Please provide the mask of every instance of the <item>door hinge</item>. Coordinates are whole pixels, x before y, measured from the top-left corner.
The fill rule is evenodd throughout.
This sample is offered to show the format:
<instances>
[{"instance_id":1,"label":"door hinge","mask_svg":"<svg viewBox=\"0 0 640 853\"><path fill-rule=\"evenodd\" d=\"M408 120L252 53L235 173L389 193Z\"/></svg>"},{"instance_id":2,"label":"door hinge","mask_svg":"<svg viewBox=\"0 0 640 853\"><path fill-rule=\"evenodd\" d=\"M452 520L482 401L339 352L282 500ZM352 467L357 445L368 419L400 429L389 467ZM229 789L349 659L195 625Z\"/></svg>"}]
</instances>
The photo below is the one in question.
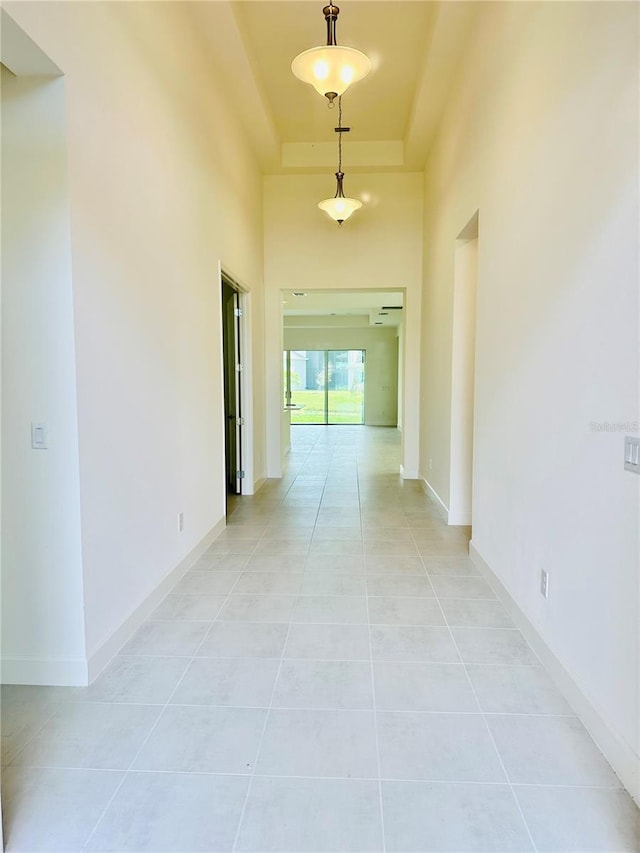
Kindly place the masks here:
<instances>
[{"instance_id":1,"label":"door hinge","mask_svg":"<svg viewBox=\"0 0 640 853\"><path fill-rule=\"evenodd\" d=\"M236 478L239 479L243 479L245 476L245 471L243 470L240 470L236 471Z\"/></svg>"},{"instance_id":2,"label":"door hinge","mask_svg":"<svg viewBox=\"0 0 640 853\"><path fill-rule=\"evenodd\" d=\"M235 308L237 309L234 309L234 314L236 317L240 317L243 316L243 309L239 308Z\"/></svg>"},{"instance_id":3,"label":"door hinge","mask_svg":"<svg viewBox=\"0 0 640 853\"><path fill-rule=\"evenodd\" d=\"M243 417L239 417L235 419L237 420L236 421L239 426L243 426L245 422Z\"/></svg>"},{"instance_id":4,"label":"door hinge","mask_svg":"<svg viewBox=\"0 0 640 853\"><path fill-rule=\"evenodd\" d=\"M242 372L244 368L243 364L240 363L236 365L236 371L238 372Z\"/></svg>"}]
</instances>

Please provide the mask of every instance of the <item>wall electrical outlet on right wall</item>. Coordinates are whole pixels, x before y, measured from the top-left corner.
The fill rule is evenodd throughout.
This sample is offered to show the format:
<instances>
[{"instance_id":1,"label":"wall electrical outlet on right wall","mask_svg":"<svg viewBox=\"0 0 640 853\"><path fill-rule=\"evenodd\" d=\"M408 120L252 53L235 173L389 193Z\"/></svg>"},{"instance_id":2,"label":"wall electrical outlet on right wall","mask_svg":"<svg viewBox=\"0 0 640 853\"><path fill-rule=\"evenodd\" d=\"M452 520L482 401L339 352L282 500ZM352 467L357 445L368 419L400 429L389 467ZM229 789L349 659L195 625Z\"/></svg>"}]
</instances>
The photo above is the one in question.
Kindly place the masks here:
<instances>
[{"instance_id":1,"label":"wall electrical outlet on right wall","mask_svg":"<svg viewBox=\"0 0 640 853\"><path fill-rule=\"evenodd\" d=\"M543 596L548 599L549 595L549 575L547 571L543 570L542 569L541 574L540 590Z\"/></svg>"}]
</instances>

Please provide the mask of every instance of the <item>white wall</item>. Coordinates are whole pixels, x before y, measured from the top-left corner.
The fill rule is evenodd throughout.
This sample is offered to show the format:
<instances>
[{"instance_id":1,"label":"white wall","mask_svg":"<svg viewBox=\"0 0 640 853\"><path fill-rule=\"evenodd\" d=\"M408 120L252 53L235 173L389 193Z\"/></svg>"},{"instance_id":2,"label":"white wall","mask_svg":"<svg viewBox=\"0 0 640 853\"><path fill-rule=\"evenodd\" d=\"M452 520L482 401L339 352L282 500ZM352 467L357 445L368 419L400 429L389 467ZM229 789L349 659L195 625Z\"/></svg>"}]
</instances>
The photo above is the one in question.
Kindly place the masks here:
<instances>
[{"instance_id":1,"label":"white wall","mask_svg":"<svg viewBox=\"0 0 640 853\"><path fill-rule=\"evenodd\" d=\"M84 683L87 674L84 630L76 390L70 240L69 198L66 163L65 95L64 80L15 76L2 68L2 494L3 516L2 557L2 674L3 683ZM31 422L46 422L50 446L46 450L31 449Z\"/></svg>"},{"instance_id":2,"label":"white wall","mask_svg":"<svg viewBox=\"0 0 640 853\"><path fill-rule=\"evenodd\" d=\"M477 281L477 262L478 242L477 237L472 240L457 240L455 249L453 309L452 322L452 358L450 487L448 507L448 523L455 525L472 525L472 484L475 359Z\"/></svg>"},{"instance_id":3,"label":"white wall","mask_svg":"<svg viewBox=\"0 0 640 853\"><path fill-rule=\"evenodd\" d=\"M317 208L317 202L332 192L331 175L264 176L266 358L267 466L270 476L280 476L281 340L281 289L373 289L406 288L403 311L405 326L403 463L405 476L416 477L418 464L419 351L422 250L422 174L349 174L347 168L346 189L352 196L363 199L364 205L340 228Z\"/></svg>"},{"instance_id":4,"label":"white wall","mask_svg":"<svg viewBox=\"0 0 640 853\"><path fill-rule=\"evenodd\" d=\"M397 427L401 432L403 429L404 399L404 379L405 367L404 360L405 356L404 339L404 320L402 320L397 329L398 373L397 418Z\"/></svg>"},{"instance_id":5,"label":"white wall","mask_svg":"<svg viewBox=\"0 0 640 853\"><path fill-rule=\"evenodd\" d=\"M639 788L638 478L623 471L623 433L592 430L591 423L638 421L638 13L636 4L534 4L488 4L441 126L425 174L425 256L421 460L434 459L430 480L448 501L454 240L476 209L480 211L478 286L473 544L571 678L594 713L589 722L599 741L608 732L623 758L616 764L629 786ZM540 568L550 571L550 598L546 601L539 592Z\"/></svg>"},{"instance_id":6,"label":"white wall","mask_svg":"<svg viewBox=\"0 0 640 853\"><path fill-rule=\"evenodd\" d=\"M240 127L217 85L206 48L178 4L112 3L7 3L9 13L66 75L71 236L77 365L82 527L87 655L91 658L133 612L224 516L224 460L219 265L250 288L253 330L262 328L262 188L260 172ZM261 339L256 333L254 412L256 431L256 476L263 470ZM184 512L184 533L177 532L179 512Z\"/></svg>"},{"instance_id":7,"label":"white wall","mask_svg":"<svg viewBox=\"0 0 640 853\"><path fill-rule=\"evenodd\" d=\"M396 331L395 327L378 328L371 327L339 328L315 328L293 327L285 323L284 332L284 349L315 350L340 349L345 350L365 350L364 417L366 426L397 426L398 392L398 352Z\"/></svg>"}]
</instances>

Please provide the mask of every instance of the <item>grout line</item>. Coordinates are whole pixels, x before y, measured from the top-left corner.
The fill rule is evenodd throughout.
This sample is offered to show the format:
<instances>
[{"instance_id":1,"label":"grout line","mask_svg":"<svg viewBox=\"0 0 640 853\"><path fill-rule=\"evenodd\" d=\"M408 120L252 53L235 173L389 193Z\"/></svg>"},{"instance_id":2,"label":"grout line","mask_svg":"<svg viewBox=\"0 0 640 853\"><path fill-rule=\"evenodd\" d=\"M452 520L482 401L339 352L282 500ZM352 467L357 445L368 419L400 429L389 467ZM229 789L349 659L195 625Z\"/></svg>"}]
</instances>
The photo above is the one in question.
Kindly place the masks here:
<instances>
[{"instance_id":1,"label":"grout line","mask_svg":"<svg viewBox=\"0 0 640 853\"><path fill-rule=\"evenodd\" d=\"M382 659L374 659L374 663L413 664L427 666L443 666L460 667L466 665L459 661L446 661L431 659L407 659L386 658ZM340 658L334 657L300 656L285 656L285 660L325 662L369 662L370 658L354 657ZM223 655L198 655L196 660L279 660L281 656L239 655ZM541 664L513 663L467 663L466 666L489 668L499 668L545 670ZM189 655L143 654L128 654L115 657L151 659L159 658L178 659L191 659ZM71 696L67 699L56 700L54 704L65 704L85 701L89 702L94 700L82 700ZM363 625L331 625L328 627L367 628ZM284 623L213 623L217 624L286 624ZM157 703L139 703L124 702L115 704L159 704ZM295 625L303 625L309 623L291 623ZM69 690L85 689L73 687Z\"/></svg>"},{"instance_id":2,"label":"grout line","mask_svg":"<svg viewBox=\"0 0 640 853\"><path fill-rule=\"evenodd\" d=\"M20 765L18 769L54 770L69 773L99 773L122 774L132 773L136 774L221 777L292 779L300 780L374 782L378 781L377 777L341 776L289 775L270 773L257 773L226 771L212 771L200 770L194 771L172 770L140 770L126 771L122 769L55 766L47 765ZM385 783L455 785L482 787L525 788L541 788L557 790L566 790L622 792L631 797L621 783L617 786L573 785L554 783L526 783L503 781L458 780L434 778L381 777L380 781Z\"/></svg>"},{"instance_id":3,"label":"grout line","mask_svg":"<svg viewBox=\"0 0 640 853\"><path fill-rule=\"evenodd\" d=\"M256 774L256 770L261 752L264 739L267 729L280 676L285 658L285 652L291 630L293 623L293 618L290 618L287 631L283 645L278 668L272 689L269 706L266 714L263 728L258 745L250 779L242 809L240 814L232 847L232 851L236 850L239 837L251 791L253 780ZM297 599L293 609L293 615L297 607L298 599ZM326 483L326 478L323 484L323 494Z\"/></svg>"},{"instance_id":4,"label":"grout line","mask_svg":"<svg viewBox=\"0 0 640 853\"><path fill-rule=\"evenodd\" d=\"M154 723L138 748L124 773L120 782L109 799L95 825L83 844L83 850L85 850L106 814L109 808L123 785L128 773L132 770L134 764L138 757L156 729L160 721L163 717L172 699L185 677L190 668L191 664L195 661L198 652L211 630L216 621L211 621L200 642L195 649L183 672L159 713ZM239 580L242 575L239 575L227 596L228 599ZM183 656L186 658L190 656Z\"/></svg>"},{"instance_id":5,"label":"grout line","mask_svg":"<svg viewBox=\"0 0 640 853\"><path fill-rule=\"evenodd\" d=\"M466 662L461 654L451 627L449 627L449 632L453 643L462 663L467 680L477 705L486 730L505 778L508 782L510 791L530 840L534 852L538 850L530 828L527 822L523 811L514 789L509 775L487 720L487 715L483 709L468 671ZM446 622L446 615L438 598L438 601Z\"/></svg>"},{"instance_id":6,"label":"grout line","mask_svg":"<svg viewBox=\"0 0 640 853\"><path fill-rule=\"evenodd\" d=\"M391 658L375 658L374 663L413 664L458 666L463 665L460 661L452 660L417 658L411 659ZM527 668L547 671L541 663L523 663L479 662L469 661L464 665L476 667ZM305 660L347 662L362 661L368 662L369 658L329 658L307 657L286 657L287 660ZM130 654L117 657L150 658L191 659L191 655L178 655L145 653L136 655ZM325 623L319 623L291 622L291 625L305 625L352 628L367 628L365 624ZM238 659L242 659L247 656L233 655L198 655L196 660ZM210 625L226 624L286 625L290 623L280 622L214 622ZM258 657L252 656L252 659L261 660L277 660L280 658L268 657ZM80 700L70 698L61 702L75 702ZM446 625L437 627L446 629ZM411 627L422 627L420 626L407 626Z\"/></svg>"},{"instance_id":7,"label":"grout line","mask_svg":"<svg viewBox=\"0 0 640 853\"><path fill-rule=\"evenodd\" d=\"M218 624L286 624L290 622L294 624L317 625L329 625L335 627L368 627L366 622L337 622L304 620L299 622L294 618L287 620L274 619L268 620L233 619L221 619L217 616L207 620L172 619L160 620L145 620L156 624L179 625L210 624L214 622ZM376 628L413 629L442 629L451 628L483 632L490 631L501 631L519 633L518 629L498 626L483 626L447 625L442 623L378 622L371 622L371 626ZM171 655L167 654L135 655L130 653L122 656L189 657L191 655ZM318 597L319 596L288 593L281 595L299 599ZM335 596L350 599L362 597L353 595L354 596ZM421 598L422 601L434 601L435 599ZM275 597L281 594L275 594L271 597ZM246 595L250 597L255 597L251 594Z\"/></svg>"},{"instance_id":8,"label":"grout line","mask_svg":"<svg viewBox=\"0 0 640 853\"><path fill-rule=\"evenodd\" d=\"M17 749L11 760L5 764L3 759L1 767L16 766L20 765L13 765L17 758L23 753L30 743L38 737L57 712L59 708L51 707L46 718L27 738ZM62 702L53 700L52 705L58 705ZM0 706L0 722L2 712ZM49 703L45 701L44 705L47 706ZM1 685L4 687L11 685ZM1 730L1 721L0 723L0 732ZM4 749L1 751L4 753Z\"/></svg>"},{"instance_id":9,"label":"grout line","mask_svg":"<svg viewBox=\"0 0 640 853\"><path fill-rule=\"evenodd\" d=\"M122 778L87 839L83 849L89 844L129 773L177 774L195 776L245 777L249 780L242 811L239 817L233 847L235 851L252 788L254 778L338 780L377 782L378 786L383 848L386 843L384 828L384 810L382 794L382 782L427 783L450 785L500 786L510 790L535 850L535 844L515 792L517 788L538 787L543 788L614 791L625 790L622 786L567 785L528 783L515 783L511 781L488 723L488 718L498 716L511 717L574 718L574 714L520 714L508 712L489 712L482 708L468 670L472 667L480 667L530 669L547 671L540 662L523 664L487 663L472 663L464 661L452 630L457 627L480 631L485 630L521 632L515 627L511 628L483 626L455 626L448 621L442 604L448 601L472 601L497 602L496 598L465 599L458 596L447 598L437 595L432 582L434 577L479 579L479 575L455 575L429 574L428 565L431 560L462 560L466 555L419 554L419 532L429 528L393 526L387 529L405 530L416 546L417 555L399 555L401 559L418 556L423 572L417 575L389 571L352 573L344 572L328 572L323 576L336 577L342 576L364 578L365 594L345 595L333 593L236 593L237 585L246 574L269 574L265 572L251 572L250 561L256 557L282 557L287 555L259 553L260 545L269 541L266 537L276 531L279 526L296 525L295 510L289 515L283 512L285 499L295 503L294 485L304 492L305 469L309 464L314 479L322 482L322 493L316 510L310 543L319 528L328 532L332 526L327 518L342 516L351 511L351 507L340 507L322 506L328 485L339 494L341 484L334 471L340 471L343 449L355 457L354 469L349 471L348 484L355 475L358 497L360 537L353 537L364 544L371 539L375 529L373 519L384 516L385 506L363 508L363 476L360 469L368 460L372 445L363 445L364 436L357 432L353 432L354 440L348 443L319 443L320 435L328 437L326 428L313 436L305 451L296 453L296 470L289 485L276 502L273 495L274 506L257 518L251 519L251 504L245 504L249 517L245 523L242 517L239 525L262 527L262 534L248 539L257 543L251 552L241 553L213 553L209 555L217 562L229 558L246 558L243 569L231 568L226 571L239 574L228 593L197 593L175 594L200 597L212 595L224 600L214 619L188 620L146 620L166 624L184 624L201 623L209 626L201 640L191 655L117 655L132 659L174 658L186 661L184 670L165 703L100 702L84 701L76 699L63 700L62 705L68 701L79 704L112 705L146 705L160 709L157 717L126 770L111 769L106 772L121 773ZM355 597L364 598L367 612L367 631L369 643L369 658L346 658L345 661L368 664L371 671L372 708L280 708L274 704L279 681L285 661L301 661L309 663L326 660L337 663L343 659L301 658L286 657L286 649L290 634L294 625L336 626L347 629L364 629L364 623L324 622L295 622L295 616L300 600L307 597L340 598L351 600ZM504 775L504 780L494 782L438 779L383 779L381 771L380 744L378 733L378 713L461 716L482 717ZM274 774L264 774L256 772L271 713L275 708L279 710L360 713L366 711L373 714L375 731L377 766L377 777L309 776L293 776ZM264 723L251 772L241 773L205 771L145 770L132 770L133 766L170 705L174 707L215 708L255 708L266 711ZM375 690L375 664L400 664L402 663L430 666L451 666L462 667L477 705L478 711L425 711L378 709ZM268 707L260 706L225 705L184 705L171 702L189 670L196 660L279 661ZM450 636L459 659L458 661L418 660L398 661L391 659L374 661L372 651L372 629L380 626L396 628L420 628L431 630L436 628L446 630ZM219 656L211 657L198 654L216 624L236 625L247 624L288 624L285 640L279 657L266 658L242 656ZM372 626L370 619L370 599L377 598L415 599L419 601L437 601L443 620L443 624L434 626L389 624L381 623ZM278 595L296 600L292 618L285 622L257 620L224 620L219 617L233 595L267 599ZM369 593L369 586L376 578L385 576L404 578L427 577L433 596L400 596L396 595L374 596ZM362 555L311 553L311 543L300 556L303 566L300 572L278 572L284 574L323 577L322 573L307 569L310 556L325 562L334 562L338 559L349 560L362 559ZM322 453L329 461L317 478L313 469L317 453ZM400 503L400 510L407 521L418 514L412 511L419 505L416 500L416 507L412 503L408 509ZM22 746L16 756L38 735L56 712L52 711L43 724ZM203 574L210 574L226 569L195 569ZM374 470L368 477L368 482L380 481ZM242 504L238 503L227 522L241 510ZM49 769L80 771L92 768L56 768ZM231 542L230 548L243 548L240 537L236 546ZM371 519L365 528L361 527L364 518ZM372 555L364 554L364 566ZM395 475L387 478L390 484L397 479ZM258 509L260 505L257 501L252 505ZM304 459L300 463L297 458L303 455ZM278 538L287 539L286 533ZM394 555L386 555L391 561ZM398 542L400 548L406 543ZM420 497L425 497L420 490Z\"/></svg>"},{"instance_id":10,"label":"grout line","mask_svg":"<svg viewBox=\"0 0 640 853\"><path fill-rule=\"evenodd\" d=\"M205 703L179 702L169 702L169 708L209 708L239 710L249 709L258 710L298 711L359 713L363 711L374 711L373 705L357 707L332 706L288 705L229 703L209 702ZM543 713L529 713L494 711L469 711L454 709L441 710L433 709L414 709L385 707L377 709L380 713L391 714L407 714L425 716L480 716L484 714L493 717L528 717L550 719L576 719L577 715L573 714ZM87 706L166 708L165 703L139 702L111 702L104 700L81 700L72 704ZM345 661L310 659L294 659L284 658L281 662L326 663L355 663L366 665L380 663L379 661L362 660L358 661ZM274 661L279 659L235 658L231 660ZM218 659L201 658L197 660L230 660L225 658ZM11 762L7 766L33 766L31 765L15 765ZM446 666L461 666L458 664L446 664ZM97 770L103 768L89 768Z\"/></svg>"},{"instance_id":11,"label":"grout line","mask_svg":"<svg viewBox=\"0 0 640 853\"><path fill-rule=\"evenodd\" d=\"M251 791L253 779L256 777L256 771L263 743L271 713L276 692L284 660L284 653L290 632L292 623L290 622L282 649L279 665L276 674L271 694L270 702L266 711L263 729L258 744L249 783L241 812L239 817L233 844L231 850L235 851L240 832Z\"/></svg>"},{"instance_id":12,"label":"grout line","mask_svg":"<svg viewBox=\"0 0 640 853\"><path fill-rule=\"evenodd\" d=\"M368 581L365 575L367 619L368 624L367 628L369 647L371 688L374 716L374 729L376 748L376 757L378 776L378 794L382 841L382 850L386 852L386 841L382 781L382 775L378 726L377 702L375 684L375 672L372 647Z\"/></svg>"}]
</instances>

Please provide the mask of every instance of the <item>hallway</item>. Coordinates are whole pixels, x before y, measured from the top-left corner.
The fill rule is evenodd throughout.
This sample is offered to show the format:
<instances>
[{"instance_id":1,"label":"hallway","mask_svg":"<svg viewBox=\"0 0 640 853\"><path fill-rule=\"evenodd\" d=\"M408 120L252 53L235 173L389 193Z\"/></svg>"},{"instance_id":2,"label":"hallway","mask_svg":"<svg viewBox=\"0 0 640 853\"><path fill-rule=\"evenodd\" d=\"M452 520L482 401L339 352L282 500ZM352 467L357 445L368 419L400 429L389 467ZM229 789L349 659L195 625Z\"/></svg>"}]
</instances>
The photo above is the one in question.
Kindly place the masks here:
<instances>
[{"instance_id":1,"label":"hallway","mask_svg":"<svg viewBox=\"0 0 640 853\"><path fill-rule=\"evenodd\" d=\"M399 432L383 427L296 427L285 479L268 482L257 495L240 499L226 529L89 689L2 687L5 840L10 851L459 851L632 851L640 849L640 825L632 801L467 556L467 530L448 527L417 481L399 480Z\"/></svg>"}]
</instances>

